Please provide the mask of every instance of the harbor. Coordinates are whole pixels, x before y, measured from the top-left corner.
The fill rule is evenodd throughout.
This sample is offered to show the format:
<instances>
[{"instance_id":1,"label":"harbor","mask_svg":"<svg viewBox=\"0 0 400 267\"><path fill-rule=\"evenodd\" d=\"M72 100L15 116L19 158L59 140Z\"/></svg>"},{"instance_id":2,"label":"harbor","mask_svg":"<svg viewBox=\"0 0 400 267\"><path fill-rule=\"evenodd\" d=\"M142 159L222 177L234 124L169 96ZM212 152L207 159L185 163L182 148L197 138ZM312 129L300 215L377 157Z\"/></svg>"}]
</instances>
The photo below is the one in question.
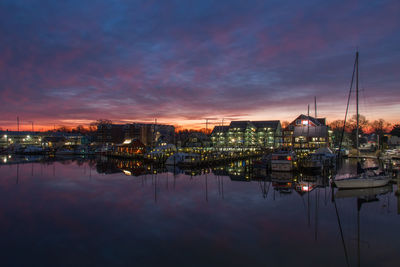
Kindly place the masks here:
<instances>
[{"instance_id":1,"label":"harbor","mask_svg":"<svg viewBox=\"0 0 400 267\"><path fill-rule=\"evenodd\" d=\"M325 264L328 256L332 265L380 265L382 257L387 262L395 262L398 240L392 233L396 231L400 218L399 184L400 178L394 174L393 178L396 183L378 189L341 191L332 186L331 182L334 172L320 173L272 171L253 167L256 159L247 159L212 167L194 168L180 168L176 166L162 166L141 160L99 156L64 156L51 159L45 158L22 162L11 160L0 165L0 193L4 202L1 209L3 214L14 214L1 220L1 244L6 261L13 259L16 265L24 265L29 261L39 261L45 264L64 265L67 257L71 261L79 261L92 255L99 255L84 262L91 265L106 264L117 261L124 265L131 263L133 256L136 262L154 265L176 262L190 262L193 257L198 257L197 264L206 265L217 260L224 265L233 261L261 266L266 260L273 265L293 265L302 257L302 265L319 266ZM43 241L26 253L26 258L15 257L15 253L39 239ZM359 214L359 230L357 238L357 199L376 199L363 204ZM342 169L355 168L355 159L344 159ZM144 236L160 240L154 243L140 242ZM319 252L312 258L301 256L315 249ZM292 257L280 257L293 247ZM29 215L22 211L21 204L29 207ZM125 253L126 244L135 249L130 253ZM108 250L110 254L99 254L99 250ZM54 251L43 260L40 256ZM286 240L277 246L277 240ZM78 242L80 247L71 246ZM236 252L240 243L240 253Z\"/></svg>"},{"instance_id":2,"label":"harbor","mask_svg":"<svg viewBox=\"0 0 400 267\"><path fill-rule=\"evenodd\" d=\"M94 267L156 266L191 267L304 266L309 267L398 266L400 211L400 51L400 0L342 1L253 1L224 0L214 1L106 1L55 1L1 0L0 5L0 215L0 267Z\"/></svg>"}]
</instances>

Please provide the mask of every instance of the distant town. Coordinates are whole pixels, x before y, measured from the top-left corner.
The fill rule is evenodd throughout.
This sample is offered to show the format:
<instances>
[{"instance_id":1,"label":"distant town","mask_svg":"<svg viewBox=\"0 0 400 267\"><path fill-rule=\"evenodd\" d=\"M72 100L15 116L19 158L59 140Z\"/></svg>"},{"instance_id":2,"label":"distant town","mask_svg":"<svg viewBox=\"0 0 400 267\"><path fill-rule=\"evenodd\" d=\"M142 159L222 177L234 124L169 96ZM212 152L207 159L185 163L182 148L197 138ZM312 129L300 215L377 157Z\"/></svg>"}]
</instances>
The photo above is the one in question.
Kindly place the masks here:
<instances>
[{"instance_id":1,"label":"distant town","mask_svg":"<svg viewBox=\"0 0 400 267\"><path fill-rule=\"evenodd\" d=\"M335 152L341 147L344 155L348 155L355 146L355 119L349 121L343 132L343 121L337 121L327 124L326 119L301 114L291 122L282 122L278 120L258 121L232 121L227 125L218 125L210 129L177 131L173 125L169 125L153 123L138 123L116 124L109 120L100 119L89 127L79 126L70 129L63 127L46 132L30 131L1 131L0 145L1 153L32 154L50 153L59 155L66 154L89 154L104 153L112 156L129 157L144 157L150 159L165 160L172 154L177 152L196 153L201 154L213 152L237 152L257 155L279 150L293 150L298 156L304 156L315 151L320 148L329 148ZM379 120L369 123L361 114L359 126L360 134L359 150L373 153L390 148L394 148L400 145L400 125L391 125L383 120Z\"/></svg>"}]
</instances>

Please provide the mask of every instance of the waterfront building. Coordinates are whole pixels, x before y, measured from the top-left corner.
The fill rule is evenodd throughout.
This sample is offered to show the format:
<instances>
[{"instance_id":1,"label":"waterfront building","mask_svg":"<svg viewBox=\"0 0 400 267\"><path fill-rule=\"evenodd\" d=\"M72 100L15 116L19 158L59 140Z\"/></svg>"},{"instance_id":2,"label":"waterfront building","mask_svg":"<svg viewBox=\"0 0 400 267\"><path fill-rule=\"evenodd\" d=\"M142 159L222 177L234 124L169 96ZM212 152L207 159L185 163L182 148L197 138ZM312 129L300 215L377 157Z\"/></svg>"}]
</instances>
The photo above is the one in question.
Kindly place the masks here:
<instances>
[{"instance_id":1,"label":"waterfront building","mask_svg":"<svg viewBox=\"0 0 400 267\"><path fill-rule=\"evenodd\" d=\"M175 128L173 125L155 124L151 124L151 128L152 126L154 130L152 131L154 132L153 137L154 143L158 142L161 140L166 143L175 143Z\"/></svg>"},{"instance_id":2,"label":"waterfront building","mask_svg":"<svg viewBox=\"0 0 400 267\"><path fill-rule=\"evenodd\" d=\"M256 127L249 121L232 121L230 124L228 132L227 131L228 146L232 148L236 148L255 147L256 145Z\"/></svg>"},{"instance_id":3,"label":"waterfront building","mask_svg":"<svg viewBox=\"0 0 400 267\"><path fill-rule=\"evenodd\" d=\"M220 147L218 148L226 147L228 146L227 137L227 133L229 129L229 126L215 126L212 132L211 133L211 140L213 147Z\"/></svg>"},{"instance_id":4,"label":"waterfront building","mask_svg":"<svg viewBox=\"0 0 400 267\"><path fill-rule=\"evenodd\" d=\"M118 144L122 143L126 139L138 140L147 146L155 146L160 139L166 142L171 143L173 142L174 138L175 127L171 125L151 124L135 123L121 125L119 124L99 124L96 134L96 138L97 142L101 143Z\"/></svg>"},{"instance_id":5,"label":"waterfront building","mask_svg":"<svg viewBox=\"0 0 400 267\"><path fill-rule=\"evenodd\" d=\"M279 120L274 120L272 121L252 121L253 124L256 128L256 141L259 147L260 146L264 148L273 149L275 149L281 147L282 143L282 131L281 124Z\"/></svg>"},{"instance_id":6,"label":"waterfront building","mask_svg":"<svg viewBox=\"0 0 400 267\"><path fill-rule=\"evenodd\" d=\"M87 136L80 134L75 133L53 132L42 132L20 131L4 131L0 133L0 147L4 148L6 147L18 145L24 147L30 146L45 147L49 147L51 148L65 146L63 145L71 146L86 145L90 143L90 141Z\"/></svg>"},{"instance_id":7,"label":"waterfront building","mask_svg":"<svg viewBox=\"0 0 400 267\"><path fill-rule=\"evenodd\" d=\"M0 147L4 148L9 146L12 145L23 145L21 146L35 145L40 146L42 141L43 136L40 134L36 132L26 131L2 131L0 134Z\"/></svg>"},{"instance_id":8,"label":"waterfront building","mask_svg":"<svg viewBox=\"0 0 400 267\"><path fill-rule=\"evenodd\" d=\"M211 147L211 142L210 138L207 134L200 132L191 132L187 137L182 143L181 148L182 151L187 152L195 152L200 153L204 151L205 151Z\"/></svg>"},{"instance_id":9,"label":"waterfront building","mask_svg":"<svg viewBox=\"0 0 400 267\"><path fill-rule=\"evenodd\" d=\"M389 141L387 141L389 147L400 147L400 137L395 135L387 134L385 134L384 138Z\"/></svg>"},{"instance_id":10,"label":"waterfront building","mask_svg":"<svg viewBox=\"0 0 400 267\"><path fill-rule=\"evenodd\" d=\"M43 144L42 142L43 147L47 147L53 149L57 149L63 147L66 143L66 138L63 136L47 136L43 138Z\"/></svg>"},{"instance_id":11,"label":"waterfront building","mask_svg":"<svg viewBox=\"0 0 400 267\"><path fill-rule=\"evenodd\" d=\"M331 147L332 141L332 132L326 124L325 118L316 118L308 116L301 114L293 121L283 130L283 147L293 149L298 153L306 153L313 152L317 149L321 147Z\"/></svg>"},{"instance_id":12,"label":"waterfront building","mask_svg":"<svg viewBox=\"0 0 400 267\"><path fill-rule=\"evenodd\" d=\"M124 125L120 124L116 124L109 123L105 124L100 124L97 126L96 137L96 142L100 143L109 144L119 144L123 142L125 138L124 131Z\"/></svg>"},{"instance_id":13,"label":"waterfront building","mask_svg":"<svg viewBox=\"0 0 400 267\"><path fill-rule=\"evenodd\" d=\"M275 149L280 147L282 143L282 134L280 121L274 120L276 121L232 121L229 126L215 126L211 134L211 140L214 147L230 150L235 150L245 148Z\"/></svg>"}]
</instances>

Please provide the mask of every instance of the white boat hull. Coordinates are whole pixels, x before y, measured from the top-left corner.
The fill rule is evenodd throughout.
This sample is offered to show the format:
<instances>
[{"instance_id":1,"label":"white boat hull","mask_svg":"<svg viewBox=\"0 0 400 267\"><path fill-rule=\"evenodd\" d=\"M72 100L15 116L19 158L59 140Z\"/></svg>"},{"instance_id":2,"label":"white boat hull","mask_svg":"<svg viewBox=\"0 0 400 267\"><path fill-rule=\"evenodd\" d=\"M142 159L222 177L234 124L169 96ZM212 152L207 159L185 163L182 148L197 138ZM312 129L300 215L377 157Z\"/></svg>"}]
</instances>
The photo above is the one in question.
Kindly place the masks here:
<instances>
[{"instance_id":1,"label":"white boat hull","mask_svg":"<svg viewBox=\"0 0 400 267\"><path fill-rule=\"evenodd\" d=\"M365 188L380 187L385 185L389 183L389 178L386 176L379 176L375 177L370 177L362 178L358 177L339 180L335 180L334 182L336 186L340 189L361 188Z\"/></svg>"},{"instance_id":2,"label":"white boat hull","mask_svg":"<svg viewBox=\"0 0 400 267\"><path fill-rule=\"evenodd\" d=\"M335 193L335 198L347 198L360 197L364 197L380 195L385 194L392 191L392 186L390 185L386 185L381 187L367 188L361 188L342 190L338 190L336 194Z\"/></svg>"}]
</instances>

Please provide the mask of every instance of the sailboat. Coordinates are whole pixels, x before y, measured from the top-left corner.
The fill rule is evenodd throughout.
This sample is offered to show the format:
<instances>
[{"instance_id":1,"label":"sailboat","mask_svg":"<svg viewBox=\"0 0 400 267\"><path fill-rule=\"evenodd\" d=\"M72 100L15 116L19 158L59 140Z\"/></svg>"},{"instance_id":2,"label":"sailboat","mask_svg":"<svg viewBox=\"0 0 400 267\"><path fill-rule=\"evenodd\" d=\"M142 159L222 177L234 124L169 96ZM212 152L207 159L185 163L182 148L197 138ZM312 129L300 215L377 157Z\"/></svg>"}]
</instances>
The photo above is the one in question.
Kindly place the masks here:
<instances>
[{"instance_id":1,"label":"sailboat","mask_svg":"<svg viewBox=\"0 0 400 267\"><path fill-rule=\"evenodd\" d=\"M343 179L336 179L337 177L335 175L334 184L340 189L365 188L378 187L386 185L390 180L388 176L381 172L373 171L366 171L362 170L360 162L358 161L357 166L357 175ZM356 114L357 118L356 135L357 159L359 161L359 117L358 94L359 90L358 89L359 78L358 65L359 53L357 50L353 72L352 83L350 88L349 99L350 99L352 84L353 84L354 70L356 74ZM348 110L349 100L347 104L347 108ZM347 115L347 109L346 111L346 117Z\"/></svg>"}]
</instances>

